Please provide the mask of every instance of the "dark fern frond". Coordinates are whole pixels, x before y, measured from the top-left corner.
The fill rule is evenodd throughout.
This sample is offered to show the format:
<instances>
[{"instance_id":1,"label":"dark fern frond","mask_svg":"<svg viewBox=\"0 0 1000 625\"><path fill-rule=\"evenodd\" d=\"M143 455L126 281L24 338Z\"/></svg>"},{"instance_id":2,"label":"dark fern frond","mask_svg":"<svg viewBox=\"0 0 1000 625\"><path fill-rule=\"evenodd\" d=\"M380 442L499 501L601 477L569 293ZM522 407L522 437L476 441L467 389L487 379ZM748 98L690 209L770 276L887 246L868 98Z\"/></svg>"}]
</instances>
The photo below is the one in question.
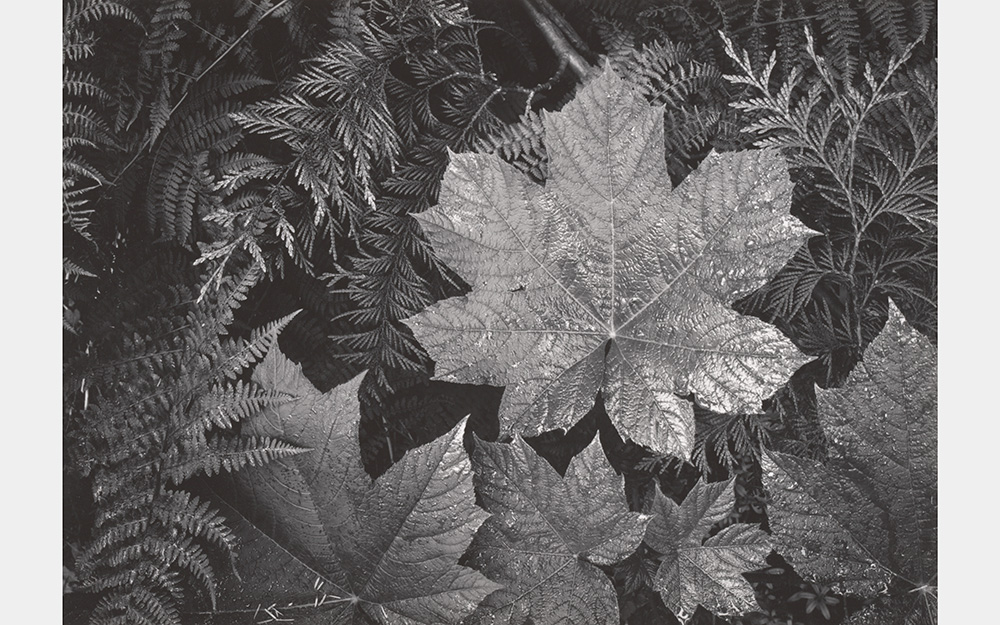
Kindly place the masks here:
<instances>
[{"instance_id":1,"label":"dark fern frond","mask_svg":"<svg viewBox=\"0 0 1000 625\"><path fill-rule=\"evenodd\" d=\"M116 143L111 129L108 123L97 115L93 110L81 105L70 103L63 106L63 123L64 133L76 137L94 146L107 146L114 147Z\"/></svg>"},{"instance_id":2,"label":"dark fern frond","mask_svg":"<svg viewBox=\"0 0 1000 625\"><path fill-rule=\"evenodd\" d=\"M865 12L878 33L889 42L891 51L897 55L903 55L909 43L907 18L908 9L896 0L864 0L862 4Z\"/></svg>"},{"instance_id":3,"label":"dark fern frond","mask_svg":"<svg viewBox=\"0 0 1000 625\"><path fill-rule=\"evenodd\" d=\"M827 54L833 64L850 83L857 71L861 38L860 22L857 11L849 3L842 0L820 0L818 3L820 28L827 40Z\"/></svg>"},{"instance_id":4,"label":"dark fern frond","mask_svg":"<svg viewBox=\"0 0 1000 625\"><path fill-rule=\"evenodd\" d=\"M675 185L680 183L696 166L708 151L718 143L722 144L722 137L727 133L725 111L720 111L717 105L683 107L673 110L664 110L665 130L664 140L667 164L667 168Z\"/></svg>"},{"instance_id":5,"label":"dark fern frond","mask_svg":"<svg viewBox=\"0 0 1000 625\"><path fill-rule=\"evenodd\" d=\"M151 16L147 28L147 35L143 43L143 55L150 57L159 56L164 67L171 65L169 56L179 50L179 41L186 36L187 30L183 25L185 21L191 21L193 17L189 0L169 0L158 3Z\"/></svg>"},{"instance_id":6,"label":"dark fern frond","mask_svg":"<svg viewBox=\"0 0 1000 625\"><path fill-rule=\"evenodd\" d=\"M398 150L383 87L388 68L362 52L354 42L343 40L326 46L282 87L282 95L254 106L234 117L247 131L269 137L286 145L293 156L286 166L288 175L311 197L313 225L323 225L332 244L338 234L355 231L363 208L374 206L373 175L392 166Z\"/></svg>"},{"instance_id":7,"label":"dark fern frond","mask_svg":"<svg viewBox=\"0 0 1000 625\"><path fill-rule=\"evenodd\" d=\"M692 47L667 40L655 42L623 56L617 70L628 80L653 104L664 106L664 138L667 167L674 185L679 184L728 130L724 119L730 114L728 85L716 65L695 60Z\"/></svg>"},{"instance_id":8,"label":"dark fern frond","mask_svg":"<svg viewBox=\"0 0 1000 625\"><path fill-rule=\"evenodd\" d=\"M825 280L846 281L847 277L837 266L829 240L824 237L814 237L802 246L781 270L762 288L751 294L743 304L752 310L766 310L774 318L792 318L799 314L811 299L816 288Z\"/></svg>"},{"instance_id":9,"label":"dark fern frond","mask_svg":"<svg viewBox=\"0 0 1000 625\"><path fill-rule=\"evenodd\" d=\"M482 151L496 154L529 176L537 183L544 183L548 176L548 163L544 140L544 129L540 114L530 111L523 115L518 122L503 126L499 132L487 136L479 147ZM395 187L395 191L403 193L413 193L416 189Z\"/></svg>"},{"instance_id":10,"label":"dark fern frond","mask_svg":"<svg viewBox=\"0 0 1000 625\"><path fill-rule=\"evenodd\" d=\"M106 20L123 20L141 27L142 23L134 11L125 4L111 0L72 0L63 2L63 62L79 62L93 57L97 50L98 36L96 32L100 23Z\"/></svg>"},{"instance_id":11,"label":"dark fern frond","mask_svg":"<svg viewBox=\"0 0 1000 625\"><path fill-rule=\"evenodd\" d=\"M718 464L731 474L736 473L744 458L752 458L759 461L762 446L766 445L769 439L769 433L756 415L749 414L733 415L712 413L706 410L696 409L696 436L691 458L694 465L705 475L709 475L714 465Z\"/></svg>"},{"instance_id":12,"label":"dark fern frond","mask_svg":"<svg viewBox=\"0 0 1000 625\"><path fill-rule=\"evenodd\" d=\"M636 470L655 475L659 477L671 477L679 475L684 469L685 465L684 460L676 456L668 454L655 454L650 456L646 456L637 460L633 467Z\"/></svg>"},{"instance_id":13,"label":"dark fern frond","mask_svg":"<svg viewBox=\"0 0 1000 625\"><path fill-rule=\"evenodd\" d=\"M158 4L149 19L148 36L141 41L136 96L146 103L146 111L135 126L143 139L130 165L145 156L144 149L149 148L149 176L143 209L149 229L154 233L192 248L205 234L201 227L204 219L215 210L221 200L215 188L216 182L223 175L218 166L219 160L242 140L242 131L232 117L254 99L255 93L274 82L261 74L259 60L239 54L246 49L242 44L254 29L264 28L262 24L250 24L240 33L244 25L225 14L216 15L211 4L196 4L182 0ZM199 59L196 51L200 51L210 62ZM224 39L232 42L217 49ZM183 42L185 54L179 53Z\"/></svg>"},{"instance_id":14,"label":"dark fern frond","mask_svg":"<svg viewBox=\"0 0 1000 625\"><path fill-rule=\"evenodd\" d=\"M668 40L651 44L633 52L624 62L622 69L625 78L639 86L645 96L654 104L662 104L670 111L687 104L692 104L695 97L700 97L705 101L717 100L726 93L727 85L720 71L713 64L696 61L690 48L683 44L676 44Z\"/></svg>"},{"instance_id":15,"label":"dark fern frond","mask_svg":"<svg viewBox=\"0 0 1000 625\"><path fill-rule=\"evenodd\" d=\"M168 538L146 538L137 546L141 548L141 554L150 556L186 572L188 578L196 581L201 591L208 596L214 608L216 602L215 577L207 555L198 544L193 541L191 536L186 536L180 539Z\"/></svg>"}]
</instances>

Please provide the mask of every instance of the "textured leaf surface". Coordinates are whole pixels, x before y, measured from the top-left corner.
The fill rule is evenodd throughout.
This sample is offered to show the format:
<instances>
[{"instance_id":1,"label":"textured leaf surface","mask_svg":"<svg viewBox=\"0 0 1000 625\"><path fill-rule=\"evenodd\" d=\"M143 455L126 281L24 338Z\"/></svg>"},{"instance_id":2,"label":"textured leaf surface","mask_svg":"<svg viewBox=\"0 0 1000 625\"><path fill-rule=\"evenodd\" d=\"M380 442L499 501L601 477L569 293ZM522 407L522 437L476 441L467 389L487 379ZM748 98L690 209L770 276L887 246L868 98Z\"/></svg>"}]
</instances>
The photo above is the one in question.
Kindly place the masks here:
<instances>
[{"instance_id":1,"label":"textured leaf surface","mask_svg":"<svg viewBox=\"0 0 1000 625\"><path fill-rule=\"evenodd\" d=\"M654 583L666 606L679 616L692 614L699 603L716 614L744 612L755 607L754 591L741 574L764 565L764 559L771 549L769 537L758 528L743 524L731 525L705 541L711 527L730 513L734 504L733 481L709 484L699 480L680 506L657 490L654 499L654 517L647 528L645 542L663 555Z\"/></svg>"},{"instance_id":2,"label":"textured leaf surface","mask_svg":"<svg viewBox=\"0 0 1000 625\"><path fill-rule=\"evenodd\" d=\"M409 453L372 483L361 467L357 435L359 413L357 394L360 377L323 395L311 386L297 366L273 349L254 374L261 386L299 397L249 424L258 433L267 432L313 451L237 474L253 523L300 564L316 571L322 583L313 593L328 605L349 604L352 609L333 612L328 623L366 622L359 612L382 623L459 623L496 585L478 573L457 563L487 514L475 505L470 461L463 448L464 420L446 435ZM269 562L251 548L247 556L267 567ZM288 566L277 557L273 563L282 567L275 575L281 578ZM261 598L266 606L281 600L281 596ZM276 549L261 536L251 542Z\"/></svg>"},{"instance_id":3,"label":"textured leaf surface","mask_svg":"<svg viewBox=\"0 0 1000 625\"><path fill-rule=\"evenodd\" d=\"M756 411L762 398L775 390L806 359L775 327L732 311L731 302L764 283L799 248L810 231L788 214L792 187L783 158L773 150L712 154L674 191L664 166L662 109L651 107L607 69L560 112L543 114L550 178L542 188L493 155L455 155L443 180L439 206L417 216L438 255L473 287L470 294L440 302L406 321L436 363L437 379L506 387L500 411L502 428L525 435L571 426L590 409L601 390L608 413L623 435L656 449L688 455L694 437L692 405L676 396L694 392L701 403L719 412Z\"/></svg>"},{"instance_id":4,"label":"textured leaf surface","mask_svg":"<svg viewBox=\"0 0 1000 625\"><path fill-rule=\"evenodd\" d=\"M773 453L763 464L765 484L774 500L769 509L770 524L784 554L804 577L870 596L894 574L917 586L936 585L937 551L937 402L936 347L909 326L895 307L891 306L889 321L841 389L817 391L820 417L829 439L831 460L825 465L791 456Z\"/></svg>"},{"instance_id":5,"label":"textured leaf surface","mask_svg":"<svg viewBox=\"0 0 1000 625\"><path fill-rule=\"evenodd\" d=\"M468 621L472 623L503 623L507 625L563 623L570 624L601 624L619 622L617 598L608 576L595 566L619 562L635 551L642 539L649 516L627 511L622 478L614 473L597 439L572 460L563 478L520 438L507 445L477 441L473 457L477 488L486 510L493 514L478 531L470 548L470 562L490 578L506 586L488 596Z\"/></svg>"},{"instance_id":6,"label":"textured leaf surface","mask_svg":"<svg viewBox=\"0 0 1000 625\"><path fill-rule=\"evenodd\" d=\"M235 567L236 575L221 575L219 580L217 612L194 616L204 616L204 622L214 625L243 625L250 622L263 621L270 617L293 618L296 625L315 625L352 622L355 606L351 603L334 599L351 595L346 579L336 572L331 573L318 571L310 567L267 535L235 509L224 503L217 503L229 527L237 538ZM273 607L280 598L281 608Z\"/></svg>"}]
</instances>

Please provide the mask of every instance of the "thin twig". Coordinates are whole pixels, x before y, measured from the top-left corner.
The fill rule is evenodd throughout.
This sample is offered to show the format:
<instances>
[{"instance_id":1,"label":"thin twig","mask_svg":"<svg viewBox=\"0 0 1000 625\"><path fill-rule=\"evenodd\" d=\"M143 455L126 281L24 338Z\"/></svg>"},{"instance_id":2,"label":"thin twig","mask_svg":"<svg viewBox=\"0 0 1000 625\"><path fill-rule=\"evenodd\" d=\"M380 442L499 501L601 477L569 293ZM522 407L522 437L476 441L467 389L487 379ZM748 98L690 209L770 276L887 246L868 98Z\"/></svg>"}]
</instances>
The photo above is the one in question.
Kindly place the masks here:
<instances>
[{"instance_id":1,"label":"thin twig","mask_svg":"<svg viewBox=\"0 0 1000 625\"><path fill-rule=\"evenodd\" d=\"M552 6L548 0L533 0L533 4L550 20L569 41L575 49L583 54L592 55L588 46L564 17Z\"/></svg>"},{"instance_id":2,"label":"thin twig","mask_svg":"<svg viewBox=\"0 0 1000 625\"><path fill-rule=\"evenodd\" d=\"M569 66L572 71L582 80L589 72L590 66L587 62L573 47L567 40L565 36L555 24L539 10L531 0L521 0L521 3L527 11L560 60Z\"/></svg>"}]
</instances>

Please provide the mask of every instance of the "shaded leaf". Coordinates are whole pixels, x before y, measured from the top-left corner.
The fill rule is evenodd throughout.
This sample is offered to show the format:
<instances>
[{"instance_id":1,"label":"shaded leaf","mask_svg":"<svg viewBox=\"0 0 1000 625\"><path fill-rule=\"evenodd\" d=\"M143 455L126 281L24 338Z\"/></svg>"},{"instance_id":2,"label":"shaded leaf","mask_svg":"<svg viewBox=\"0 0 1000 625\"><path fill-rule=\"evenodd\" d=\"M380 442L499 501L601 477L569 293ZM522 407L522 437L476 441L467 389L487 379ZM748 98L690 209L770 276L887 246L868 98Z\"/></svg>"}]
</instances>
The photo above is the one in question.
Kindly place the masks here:
<instances>
[{"instance_id":1,"label":"shaded leaf","mask_svg":"<svg viewBox=\"0 0 1000 625\"><path fill-rule=\"evenodd\" d=\"M769 508L770 524L785 555L805 578L870 597L881 591L894 575L913 593L910 602L918 606L935 593L937 560L937 462L936 347L907 324L898 310L891 305L889 320L841 389L817 391L819 414L829 439L830 461L825 465L776 452L764 459L764 482L774 501ZM867 622L903 622L894 618L880 621L877 616Z\"/></svg>"},{"instance_id":2,"label":"shaded leaf","mask_svg":"<svg viewBox=\"0 0 1000 625\"><path fill-rule=\"evenodd\" d=\"M487 514L475 505L471 465L462 444L466 419L438 439L406 454L373 484L361 466L357 436L359 416L357 392L361 376L323 395L310 385L299 367L273 349L254 374L260 386L298 397L250 423L257 434L268 432L312 451L238 473L238 484L254 530L260 532L239 555L257 564L255 574L262 569L282 579L290 566L315 570L318 582L294 596L312 593L314 603L337 607L322 623L364 623L368 618L384 624L423 624L458 623L497 585L457 562ZM282 606L283 596L257 597L244 595L242 600ZM261 549L289 553L272 561L281 570L270 571L272 559L261 557Z\"/></svg>"},{"instance_id":3,"label":"shaded leaf","mask_svg":"<svg viewBox=\"0 0 1000 625\"><path fill-rule=\"evenodd\" d=\"M653 506L654 517L647 528L645 542L663 555L654 584L666 606L679 616L691 615L699 604L717 613L745 612L755 606L753 589L742 577L743 572L760 567L772 547L767 535L758 528L744 524L731 525L706 540L712 526L730 514L735 501L732 480L710 484L700 479L680 505L656 490Z\"/></svg>"},{"instance_id":4,"label":"shaded leaf","mask_svg":"<svg viewBox=\"0 0 1000 625\"><path fill-rule=\"evenodd\" d=\"M350 594L346 580L340 575L326 573L313 569L280 545L234 508L219 502L219 508L232 532L237 536L235 574L220 575L218 609L213 613L204 615L212 625L234 625L252 622L255 614L263 621L267 618L266 610L281 600L280 618L294 618L297 625L351 622L354 605L349 601L337 600Z\"/></svg>"},{"instance_id":5,"label":"shaded leaf","mask_svg":"<svg viewBox=\"0 0 1000 625\"><path fill-rule=\"evenodd\" d=\"M527 436L572 425L591 409L600 390L610 418L623 435L641 444L687 457L693 441L694 422L691 404L677 396L694 393L700 403L719 412L753 412L806 358L772 325L733 312L730 303L763 284L802 244L810 231L788 214L792 187L784 160L775 150L712 154L674 191L664 165L662 114L608 69L584 87L560 113L543 113L550 178L542 188L494 155L453 155L437 207L417 216L438 255L472 286L471 294L442 301L406 321L436 363L436 379L506 387L500 410L501 429Z\"/></svg>"},{"instance_id":6,"label":"shaded leaf","mask_svg":"<svg viewBox=\"0 0 1000 625\"><path fill-rule=\"evenodd\" d=\"M614 473L597 439L571 461L563 478L519 437L509 444L489 443L477 439L473 457L476 485L486 510L492 514L477 532L470 548L470 563L505 587L487 596L468 623L503 623L508 625L561 623L594 624L617 623L619 618L617 600L610 579L596 566L614 564L628 557L640 544L649 516L628 511L623 491L623 478Z\"/></svg>"}]
</instances>

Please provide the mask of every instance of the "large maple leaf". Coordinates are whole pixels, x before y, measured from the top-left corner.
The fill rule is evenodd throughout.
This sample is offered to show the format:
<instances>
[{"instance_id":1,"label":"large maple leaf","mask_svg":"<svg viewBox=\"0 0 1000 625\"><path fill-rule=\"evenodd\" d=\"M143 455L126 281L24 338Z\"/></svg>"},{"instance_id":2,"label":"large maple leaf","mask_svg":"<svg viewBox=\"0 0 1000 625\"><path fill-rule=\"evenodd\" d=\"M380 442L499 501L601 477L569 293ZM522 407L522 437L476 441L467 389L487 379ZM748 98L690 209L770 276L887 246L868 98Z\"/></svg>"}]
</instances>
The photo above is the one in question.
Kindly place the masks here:
<instances>
[{"instance_id":1,"label":"large maple leaf","mask_svg":"<svg viewBox=\"0 0 1000 625\"><path fill-rule=\"evenodd\" d=\"M767 511L778 548L805 578L868 597L878 594L893 578L902 583L906 600L881 604L857 617L855 622L888 623L936 621L937 477L936 449L937 409L936 347L907 324L899 311L891 304L889 319L881 334L872 342L842 388L817 391L819 416L829 440L830 458L826 464L774 452L763 459L765 485L773 500Z\"/></svg>"},{"instance_id":2,"label":"large maple leaf","mask_svg":"<svg viewBox=\"0 0 1000 625\"><path fill-rule=\"evenodd\" d=\"M534 625L562 623L602 625L619 621L617 598L608 576L595 565L608 565L621 561L637 550L650 517L628 511L623 489L623 478L615 474L597 439L571 461L563 478L518 436L511 444L490 443L477 440L473 457L476 485L486 510L493 514L479 529L469 550L471 564L505 587L490 594L469 619L469 623L520 625L530 621Z\"/></svg>"},{"instance_id":3,"label":"large maple leaf","mask_svg":"<svg viewBox=\"0 0 1000 625\"><path fill-rule=\"evenodd\" d=\"M653 585L660 593L665 605L681 618L693 613L699 604L718 614L743 613L755 606L753 588L742 578L742 573L763 566L772 546L768 537L760 528L745 524L734 524L709 537L709 529L732 511L734 503L733 480L712 484L699 480L679 505L656 490L653 505L654 517L647 528L645 542L663 555Z\"/></svg>"},{"instance_id":4,"label":"large maple leaf","mask_svg":"<svg viewBox=\"0 0 1000 625\"><path fill-rule=\"evenodd\" d=\"M796 347L771 325L732 311L730 303L764 283L799 247L811 232L788 214L792 187L783 157L773 150L710 154L696 171L673 191L664 163L662 108L650 106L608 68L584 87L560 113L543 113L550 177L542 188L493 155L452 155L437 207L417 216L437 255L473 286L469 295L444 300L406 321L435 362L437 380L506 386L500 410L501 427L525 435L571 426L591 408L599 390L609 415L622 433L640 444L686 456L693 442L694 420L691 404L677 397L693 392L699 402L718 412L752 411L805 360Z\"/></svg>"},{"instance_id":5,"label":"large maple leaf","mask_svg":"<svg viewBox=\"0 0 1000 625\"><path fill-rule=\"evenodd\" d=\"M257 368L253 377L261 386L298 398L245 424L256 434L268 433L312 451L236 474L241 498L237 505L249 518L236 524L244 533L237 561L245 563L239 574L257 582L224 584L220 608L229 613L276 605L290 617L321 610L323 615L307 621L328 624L368 622L365 617L387 624L431 624L458 623L498 585L458 562L487 513L475 505L471 465L462 443L465 419L447 434L407 454L373 483L362 468L358 443L359 405L357 391L361 377L323 394L311 386L300 368L274 349ZM304 578L312 582L307 588L296 587ZM225 588L234 588L227 598Z\"/></svg>"}]
</instances>

